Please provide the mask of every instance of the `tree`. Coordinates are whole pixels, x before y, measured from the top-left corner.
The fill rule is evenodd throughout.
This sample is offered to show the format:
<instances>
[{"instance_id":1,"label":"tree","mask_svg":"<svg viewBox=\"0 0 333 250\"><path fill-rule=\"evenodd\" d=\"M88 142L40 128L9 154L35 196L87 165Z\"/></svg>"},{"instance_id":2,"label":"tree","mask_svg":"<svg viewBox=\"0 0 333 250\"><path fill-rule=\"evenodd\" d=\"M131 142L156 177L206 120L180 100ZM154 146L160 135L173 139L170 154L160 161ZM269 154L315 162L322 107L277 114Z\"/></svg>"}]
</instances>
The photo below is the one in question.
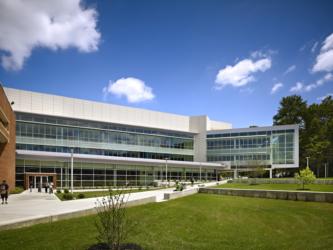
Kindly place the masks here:
<instances>
[{"instance_id":1,"label":"tree","mask_svg":"<svg viewBox=\"0 0 333 250\"><path fill-rule=\"evenodd\" d=\"M129 222L126 216L126 206L129 195L126 195L124 190L119 190L115 192L110 188L109 191L109 195L97 201L96 207L98 220L95 223L98 233L97 239L102 245L106 243L110 250L119 250L123 242L126 238L129 230Z\"/></svg>"},{"instance_id":2,"label":"tree","mask_svg":"<svg viewBox=\"0 0 333 250\"><path fill-rule=\"evenodd\" d=\"M283 98L280 102L280 108L278 109L278 113L273 117L273 121L274 125L298 124L299 124L303 129L304 125L307 106L306 102L303 100L301 96L293 95L292 96L288 96Z\"/></svg>"},{"instance_id":3,"label":"tree","mask_svg":"<svg viewBox=\"0 0 333 250\"><path fill-rule=\"evenodd\" d=\"M295 175L296 180L301 184L302 184L302 188L304 191L304 187L305 185L313 183L316 178L313 172L313 170L312 172L308 166L304 169L302 171L301 169L299 175L297 172Z\"/></svg>"},{"instance_id":4,"label":"tree","mask_svg":"<svg viewBox=\"0 0 333 250\"><path fill-rule=\"evenodd\" d=\"M333 166L333 101L331 97L326 97L320 104L315 103L308 105L300 96L295 95L282 98L277 114L273 118L274 125L300 124L299 139L299 151L300 165L306 165L306 156L310 156L310 167L314 164L319 168L326 163Z\"/></svg>"}]
</instances>

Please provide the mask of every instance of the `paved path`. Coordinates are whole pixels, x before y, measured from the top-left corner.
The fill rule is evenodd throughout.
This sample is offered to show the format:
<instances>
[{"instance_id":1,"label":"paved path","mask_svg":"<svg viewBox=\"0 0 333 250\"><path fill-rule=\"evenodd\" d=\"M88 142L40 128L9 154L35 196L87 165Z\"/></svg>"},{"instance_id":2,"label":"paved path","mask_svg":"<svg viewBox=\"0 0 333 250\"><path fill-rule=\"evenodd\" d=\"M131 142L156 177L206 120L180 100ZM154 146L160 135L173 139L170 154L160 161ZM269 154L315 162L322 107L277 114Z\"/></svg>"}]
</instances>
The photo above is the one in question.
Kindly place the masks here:
<instances>
[{"instance_id":1,"label":"paved path","mask_svg":"<svg viewBox=\"0 0 333 250\"><path fill-rule=\"evenodd\" d=\"M2 205L0 203L0 228L3 226L20 222L52 216L84 210L94 208L98 198L91 198L68 201L61 201L53 194L39 193L35 190L31 191L27 190L22 193L10 195L8 200L8 204ZM165 189L155 190L133 193L130 194L128 199L129 201L142 199L154 196L156 198L156 202L160 202L164 201L164 193L169 193L173 192L174 188ZM205 187L216 185L216 182L205 183ZM188 188L188 190L198 188L198 184Z\"/></svg>"}]
</instances>

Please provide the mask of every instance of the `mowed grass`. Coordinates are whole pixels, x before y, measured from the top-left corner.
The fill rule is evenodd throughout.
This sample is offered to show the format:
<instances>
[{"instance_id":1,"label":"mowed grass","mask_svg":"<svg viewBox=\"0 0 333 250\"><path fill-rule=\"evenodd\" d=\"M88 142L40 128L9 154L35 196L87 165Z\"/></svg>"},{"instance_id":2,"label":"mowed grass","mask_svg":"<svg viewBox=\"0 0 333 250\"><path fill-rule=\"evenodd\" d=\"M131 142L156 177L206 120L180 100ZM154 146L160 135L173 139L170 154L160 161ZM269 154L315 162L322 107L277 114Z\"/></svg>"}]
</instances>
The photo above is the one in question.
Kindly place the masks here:
<instances>
[{"instance_id":1,"label":"mowed grass","mask_svg":"<svg viewBox=\"0 0 333 250\"><path fill-rule=\"evenodd\" d=\"M141 245L146 249L205 249L209 250L234 249L333 249L333 204L323 203L277 200L203 194L197 194L192 196L166 202L149 204L128 209L128 216L136 225L129 235L128 242L133 242ZM0 249L85 249L90 245L95 243L97 234L94 224L96 216L90 216L44 224L37 225L27 228L0 232Z\"/></svg>"},{"instance_id":2,"label":"mowed grass","mask_svg":"<svg viewBox=\"0 0 333 250\"><path fill-rule=\"evenodd\" d=\"M217 188L229 188L250 189L271 190L283 190L304 191L312 191L329 192L333 192L333 185L325 184L313 184L305 185L305 190L302 190L302 186L298 184L258 184L252 185L248 183L227 183L214 187Z\"/></svg>"}]
</instances>

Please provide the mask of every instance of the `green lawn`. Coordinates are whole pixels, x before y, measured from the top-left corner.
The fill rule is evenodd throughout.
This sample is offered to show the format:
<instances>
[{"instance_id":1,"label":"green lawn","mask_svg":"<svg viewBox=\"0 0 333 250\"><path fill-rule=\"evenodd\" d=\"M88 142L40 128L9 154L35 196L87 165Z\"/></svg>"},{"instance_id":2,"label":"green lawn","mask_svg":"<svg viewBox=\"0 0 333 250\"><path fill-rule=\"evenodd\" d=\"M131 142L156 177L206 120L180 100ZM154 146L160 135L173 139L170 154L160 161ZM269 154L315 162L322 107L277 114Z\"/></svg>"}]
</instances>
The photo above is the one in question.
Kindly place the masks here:
<instances>
[{"instance_id":1,"label":"green lawn","mask_svg":"<svg viewBox=\"0 0 333 250\"><path fill-rule=\"evenodd\" d=\"M90 198L101 197L109 195L109 191L86 191L84 192L74 192L73 195L77 200L79 194L84 194L84 198ZM124 193L139 192L146 191L150 191L145 189L138 190L140 189L131 189L133 190L128 190L122 192ZM63 193L56 193L56 195L60 200L64 200L62 196L63 196Z\"/></svg>"},{"instance_id":2,"label":"green lawn","mask_svg":"<svg viewBox=\"0 0 333 250\"><path fill-rule=\"evenodd\" d=\"M137 223L134 229L129 235L128 242L133 242L141 245L146 249L191 249L206 250L232 249L333 249L333 204L309 202L276 200L203 194L198 194L167 202L147 204L142 206L129 208L128 212L129 218ZM0 233L0 249L37 249L85 249L96 242L96 232L94 224L96 216L91 216L38 225L27 228L5 231Z\"/></svg>"},{"instance_id":3,"label":"green lawn","mask_svg":"<svg viewBox=\"0 0 333 250\"><path fill-rule=\"evenodd\" d=\"M247 183L226 183L228 184L223 184L215 187L218 188L231 188L250 189L254 189L273 190L301 190L302 186L297 184L259 184L251 185ZM305 185L305 191L314 191L329 192L333 192L333 185L323 184L308 184L310 185Z\"/></svg>"}]
</instances>

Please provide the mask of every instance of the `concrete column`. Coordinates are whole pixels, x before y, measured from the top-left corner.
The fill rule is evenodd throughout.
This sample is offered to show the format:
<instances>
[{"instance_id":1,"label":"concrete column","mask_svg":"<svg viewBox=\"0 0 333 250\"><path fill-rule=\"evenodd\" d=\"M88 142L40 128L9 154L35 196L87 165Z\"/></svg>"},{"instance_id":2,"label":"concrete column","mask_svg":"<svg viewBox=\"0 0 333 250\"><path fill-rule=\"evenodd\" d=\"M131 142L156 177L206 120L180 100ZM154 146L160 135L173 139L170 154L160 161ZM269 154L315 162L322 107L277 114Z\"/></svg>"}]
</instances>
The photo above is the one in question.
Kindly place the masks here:
<instances>
[{"instance_id":1,"label":"concrete column","mask_svg":"<svg viewBox=\"0 0 333 250\"><path fill-rule=\"evenodd\" d=\"M270 178L273 178L273 169L269 169L269 174Z\"/></svg>"},{"instance_id":2,"label":"concrete column","mask_svg":"<svg viewBox=\"0 0 333 250\"><path fill-rule=\"evenodd\" d=\"M234 179L237 179L238 177L237 169L234 169Z\"/></svg>"}]
</instances>

